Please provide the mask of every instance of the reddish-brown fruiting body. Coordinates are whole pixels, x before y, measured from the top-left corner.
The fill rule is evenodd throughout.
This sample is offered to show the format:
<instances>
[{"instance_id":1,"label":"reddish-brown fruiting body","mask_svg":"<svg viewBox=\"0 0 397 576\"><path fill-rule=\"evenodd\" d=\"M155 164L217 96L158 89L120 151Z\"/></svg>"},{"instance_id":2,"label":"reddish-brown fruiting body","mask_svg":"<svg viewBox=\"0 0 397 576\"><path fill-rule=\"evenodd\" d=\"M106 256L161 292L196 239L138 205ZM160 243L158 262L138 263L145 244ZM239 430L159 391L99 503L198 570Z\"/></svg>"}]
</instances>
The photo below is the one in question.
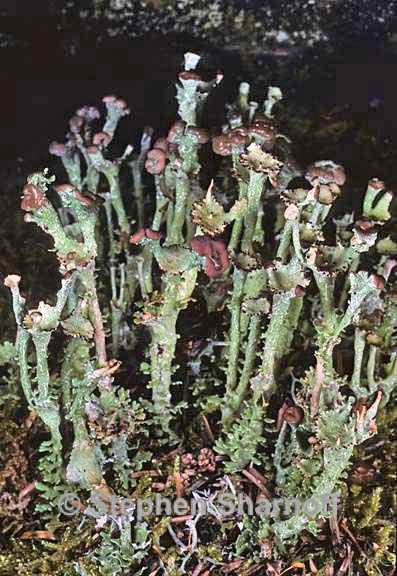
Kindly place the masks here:
<instances>
[{"instance_id":1,"label":"reddish-brown fruiting body","mask_svg":"<svg viewBox=\"0 0 397 576\"><path fill-rule=\"evenodd\" d=\"M274 123L274 119L261 112L257 112L254 116L253 121L255 123L260 123L268 126L273 127Z\"/></svg>"},{"instance_id":2,"label":"reddish-brown fruiting body","mask_svg":"<svg viewBox=\"0 0 397 576\"><path fill-rule=\"evenodd\" d=\"M360 220L356 221L355 226L356 229L365 234L365 233L369 233L373 231L374 227L374 223L370 221L361 219L363 220Z\"/></svg>"},{"instance_id":3,"label":"reddish-brown fruiting body","mask_svg":"<svg viewBox=\"0 0 397 576\"><path fill-rule=\"evenodd\" d=\"M393 259L391 259L386 261L384 266L383 275L387 282L393 270L397 265L397 260Z\"/></svg>"},{"instance_id":4,"label":"reddish-brown fruiting body","mask_svg":"<svg viewBox=\"0 0 397 576\"><path fill-rule=\"evenodd\" d=\"M223 156L227 156L232 154L233 150L233 143L230 137L226 133L221 135L217 136L212 139L212 148L214 153Z\"/></svg>"},{"instance_id":5,"label":"reddish-brown fruiting body","mask_svg":"<svg viewBox=\"0 0 397 576\"><path fill-rule=\"evenodd\" d=\"M351 477L352 483L360 485L364 485L372 481L375 475L375 470L366 466L361 465L356 468L353 472Z\"/></svg>"},{"instance_id":6,"label":"reddish-brown fruiting body","mask_svg":"<svg viewBox=\"0 0 397 576\"><path fill-rule=\"evenodd\" d=\"M195 72L188 70L190 71L183 71L179 73L179 78L182 80L191 80L200 81L201 79L200 75Z\"/></svg>"},{"instance_id":7,"label":"reddish-brown fruiting body","mask_svg":"<svg viewBox=\"0 0 397 576\"><path fill-rule=\"evenodd\" d=\"M191 242L191 247L195 252L201 256L205 256L207 255L208 247L208 238L204 236L198 236L194 238L193 238Z\"/></svg>"},{"instance_id":8,"label":"reddish-brown fruiting body","mask_svg":"<svg viewBox=\"0 0 397 576\"><path fill-rule=\"evenodd\" d=\"M189 134L194 137L196 141L200 144L206 144L209 140L209 136L208 132L204 129L193 126L188 126L186 129L186 133Z\"/></svg>"},{"instance_id":9,"label":"reddish-brown fruiting body","mask_svg":"<svg viewBox=\"0 0 397 576\"><path fill-rule=\"evenodd\" d=\"M153 147L154 148L162 150L166 153L167 153L169 148L169 144L166 138L164 137L160 137L154 142Z\"/></svg>"},{"instance_id":10,"label":"reddish-brown fruiting body","mask_svg":"<svg viewBox=\"0 0 397 576\"><path fill-rule=\"evenodd\" d=\"M76 188L75 195L76 199L82 204L87 207L92 207L95 203L95 201L93 197L84 195L77 189Z\"/></svg>"},{"instance_id":11,"label":"reddish-brown fruiting body","mask_svg":"<svg viewBox=\"0 0 397 576\"><path fill-rule=\"evenodd\" d=\"M130 236L129 241L132 244L138 244L145 236L145 230L146 229L142 228L140 229Z\"/></svg>"},{"instance_id":12,"label":"reddish-brown fruiting body","mask_svg":"<svg viewBox=\"0 0 397 576\"><path fill-rule=\"evenodd\" d=\"M384 280L381 276L377 275L372 275L372 279L377 289L378 288L380 290L384 290L385 286L385 284Z\"/></svg>"},{"instance_id":13,"label":"reddish-brown fruiting body","mask_svg":"<svg viewBox=\"0 0 397 576\"><path fill-rule=\"evenodd\" d=\"M219 240L215 240L206 236L196 236L191 242L191 248L201 256L205 256L205 262L204 269L207 275L211 278L217 277L223 274L229 266L229 257L223 241Z\"/></svg>"},{"instance_id":14,"label":"reddish-brown fruiting body","mask_svg":"<svg viewBox=\"0 0 397 576\"><path fill-rule=\"evenodd\" d=\"M163 234L158 231L157 231L147 228L146 227L145 232L146 237L152 240L160 240L162 237L163 239Z\"/></svg>"},{"instance_id":15,"label":"reddish-brown fruiting body","mask_svg":"<svg viewBox=\"0 0 397 576\"><path fill-rule=\"evenodd\" d=\"M206 257L206 259L204 268L207 275L211 278L219 277L228 269L229 265L229 258L225 246L222 241L212 241L211 248L211 254Z\"/></svg>"},{"instance_id":16,"label":"reddish-brown fruiting body","mask_svg":"<svg viewBox=\"0 0 397 576\"><path fill-rule=\"evenodd\" d=\"M237 146L243 146L249 143L248 131L244 128L235 128L228 133L228 135L232 143L232 145Z\"/></svg>"},{"instance_id":17,"label":"reddish-brown fruiting body","mask_svg":"<svg viewBox=\"0 0 397 576\"><path fill-rule=\"evenodd\" d=\"M81 193L78 188L70 184L63 184L54 187L57 193L61 195L66 192L73 191L76 199L82 204L87 207L92 207L94 203L94 199L90 196L86 196Z\"/></svg>"},{"instance_id":18,"label":"reddish-brown fruiting body","mask_svg":"<svg viewBox=\"0 0 397 576\"><path fill-rule=\"evenodd\" d=\"M159 174L164 170L166 162L166 154L162 149L154 148L148 152L146 161L145 166L146 170L151 174L155 175Z\"/></svg>"},{"instance_id":19,"label":"reddish-brown fruiting body","mask_svg":"<svg viewBox=\"0 0 397 576\"><path fill-rule=\"evenodd\" d=\"M341 186L345 183L346 179L346 175L344 169L341 165L337 165L332 162L320 161L310 165L307 170L306 177L310 182L319 180L324 183L328 183L333 182Z\"/></svg>"},{"instance_id":20,"label":"reddish-brown fruiting body","mask_svg":"<svg viewBox=\"0 0 397 576\"><path fill-rule=\"evenodd\" d=\"M107 95L102 98L102 102L106 103L104 104L109 104L114 103L117 99L118 98L114 95Z\"/></svg>"},{"instance_id":21,"label":"reddish-brown fruiting body","mask_svg":"<svg viewBox=\"0 0 397 576\"><path fill-rule=\"evenodd\" d=\"M277 420L277 428L280 429L284 421L290 424L297 424L302 421L304 414L303 410L298 406L292 405L290 401L285 401L278 411Z\"/></svg>"},{"instance_id":22,"label":"reddish-brown fruiting body","mask_svg":"<svg viewBox=\"0 0 397 576\"><path fill-rule=\"evenodd\" d=\"M87 207L92 207L94 204L94 198L91 196L86 196L82 194L78 188L70 184L63 184L61 185L55 186L57 193L61 195L66 192L73 191L76 199L82 204Z\"/></svg>"},{"instance_id":23,"label":"reddish-brown fruiting body","mask_svg":"<svg viewBox=\"0 0 397 576\"><path fill-rule=\"evenodd\" d=\"M295 295L298 297L302 297L304 296L306 292L305 288L299 285L295 288Z\"/></svg>"},{"instance_id":24,"label":"reddish-brown fruiting body","mask_svg":"<svg viewBox=\"0 0 397 576\"><path fill-rule=\"evenodd\" d=\"M94 135L92 141L93 145L98 146L102 145L107 146L111 140L112 139L111 135L105 132L99 132L95 134Z\"/></svg>"},{"instance_id":25,"label":"reddish-brown fruiting body","mask_svg":"<svg viewBox=\"0 0 397 576\"><path fill-rule=\"evenodd\" d=\"M385 183L377 178L372 178L368 183L369 186L373 188L381 190L385 188Z\"/></svg>"},{"instance_id":26,"label":"reddish-brown fruiting body","mask_svg":"<svg viewBox=\"0 0 397 576\"><path fill-rule=\"evenodd\" d=\"M179 120L174 123L169 130L167 137L168 142L173 143L177 143L178 138L184 133L186 127L186 123L183 121Z\"/></svg>"},{"instance_id":27,"label":"reddish-brown fruiting body","mask_svg":"<svg viewBox=\"0 0 397 576\"><path fill-rule=\"evenodd\" d=\"M248 134L251 136L257 136L258 138L267 150L272 148L276 137L276 133L274 129L270 126L261 122L255 122L250 126L248 128Z\"/></svg>"},{"instance_id":28,"label":"reddish-brown fruiting body","mask_svg":"<svg viewBox=\"0 0 397 576\"><path fill-rule=\"evenodd\" d=\"M294 204L290 204L285 210L284 212L284 216L285 220L290 221L294 221L298 219L300 212L299 208Z\"/></svg>"},{"instance_id":29,"label":"reddish-brown fruiting body","mask_svg":"<svg viewBox=\"0 0 397 576\"><path fill-rule=\"evenodd\" d=\"M297 406L290 406L285 410L284 415L284 420L291 424L297 424L302 421L304 414L302 408L301 408Z\"/></svg>"},{"instance_id":30,"label":"reddish-brown fruiting body","mask_svg":"<svg viewBox=\"0 0 397 576\"><path fill-rule=\"evenodd\" d=\"M23 189L23 196L21 204L21 208L25 211L32 211L39 208L48 202L44 193L38 186L31 184L27 184Z\"/></svg>"},{"instance_id":31,"label":"reddish-brown fruiting body","mask_svg":"<svg viewBox=\"0 0 397 576\"><path fill-rule=\"evenodd\" d=\"M145 237L151 240L159 240L163 238L163 234L161 232L157 231L147 228L141 228L136 232L132 235L130 236L129 241L129 242L133 244L137 244Z\"/></svg>"},{"instance_id":32,"label":"reddish-brown fruiting body","mask_svg":"<svg viewBox=\"0 0 397 576\"><path fill-rule=\"evenodd\" d=\"M227 156L232 154L234 149L244 146L249 143L249 137L247 129L243 127L239 127L232 130L226 133L216 136L212 140L212 146L214 153L223 156Z\"/></svg>"}]
</instances>

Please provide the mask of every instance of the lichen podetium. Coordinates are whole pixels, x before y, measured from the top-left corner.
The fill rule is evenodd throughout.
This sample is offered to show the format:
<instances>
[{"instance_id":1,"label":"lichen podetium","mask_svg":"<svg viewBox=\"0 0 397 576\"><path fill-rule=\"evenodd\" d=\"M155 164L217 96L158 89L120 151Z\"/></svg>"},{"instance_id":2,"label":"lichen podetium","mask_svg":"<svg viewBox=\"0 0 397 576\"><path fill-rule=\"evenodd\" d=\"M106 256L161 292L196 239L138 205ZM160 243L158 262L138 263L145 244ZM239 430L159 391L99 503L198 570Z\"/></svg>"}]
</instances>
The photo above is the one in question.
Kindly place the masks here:
<instances>
[{"instance_id":1,"label":"lichen podetium","mask_svg":"<svg viewBox=\"0 0 397 576\"><path fill-rule=\"evenodd\" d=\"M25 222L37 225L49 238L58 263L60 286L54 297L30 306L32 285L11 270L4 283L11 292L17 331L15 342L0 345L0 364L7 367L9 410L15 425L25 406L31 411L20 426L31 436L32 469L27 469L21 448L0 473L0 486L10 489L0 505L0 522L14 510L23 524L30 501L37 506L25 532L8 523L16 538L0 559L0 568L25 575L28 563L41 574L150 575L281 574L391 574L393 560L391 508L368 461L384 442L376 443L377 427L396 420L388 406L395 397L397 378L397 274L394 195L383 181L372 178L364 195L362 214L341 216L334 211L347 179L344 168L331 160L319 160L303 169L293 157L291 140L279 131L278 112L282 91L271 85L263 102L252 102L249 83L242 83L221 127L201 128L203 107L223 76L207 79L197 54L187 53L177 83L178 116L165 134L152 141L154 129L145 127L138 152L129 144L119 158L112 157L110 146L122 118L130 113L125 101L111 94L102 98L103 110L85 104L70 120L66 143L51 143L49 152L61 158L69 182L56 186L47 169L28 176L21 203ZM241 495L274 507L278 501L317 500L341 492L338 513L322 510L316 519L304 508L282 515L223 515L217 498L227 493L234 503ZM211 513L159 514L150 511L142 522L133 508L123 508L125 498L153 498L156 494L172 498L184 496L207 505ZM72 491L80 522L58 505L60 496ZM31 483L13 494L20 468ZM31 538L53 542L28 547ZM368 496L361 492L365 483L371 484ZM0 406L7 405L0 391Z\"/></svg>"}]
</instances>

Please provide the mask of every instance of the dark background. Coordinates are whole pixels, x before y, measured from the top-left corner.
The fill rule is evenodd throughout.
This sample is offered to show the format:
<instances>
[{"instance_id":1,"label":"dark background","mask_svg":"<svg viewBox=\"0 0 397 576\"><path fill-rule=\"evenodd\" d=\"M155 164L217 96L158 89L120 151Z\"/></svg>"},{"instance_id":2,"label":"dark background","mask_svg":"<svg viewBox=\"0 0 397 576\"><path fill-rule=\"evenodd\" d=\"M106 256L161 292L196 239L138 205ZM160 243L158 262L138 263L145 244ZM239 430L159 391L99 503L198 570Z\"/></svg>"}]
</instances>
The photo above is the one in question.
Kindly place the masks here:
<instances>
[{"instance_id":1,"label":"dark background","mask_svg":"<svg viewBox=\"0 0 397 576\"><path fill-rule=\"evenodd\" d=\"M214 104L216 110L222 110L221 99L230 99L239 81L248 79L259 94L267 84L281 83L288 107L302 107L302 115L315 114L322 107L347 106L363 122L366 114L368 125L378 137L395 139L397 124L395 105L397 98L397 53L396 0L317 0L313 3L294 0L230 0L224 3L224 10L236 14L242 9L250 12L262 29L310 30L316 26L325 32L328 39L310 47L301 39L292 47L290 57L272 55L275 47L261 44L254 48L249 43L250 30L237 37L235 31L224 30L206 37L197 20L189 20L186 8L167 8L178 5L172 0L142 2L130 0L131 10L112 10L111 0L84 0L64 2L59 0L0 0L0 73L3 122L0 131L0 163L25 163L28 168L46 161L49 141L63 138L68 119L82 104L96 104L105 93L115 93L126 99L133 113L122 124L122 141L134 141L145 123L164 131L175 116L174 79L185 51L194 50L203 54L203 65L211 71L221 68L226 78ZM348 151L335 150L349 160ZM122 31L114 36L115 21ZM98 15L97 5L107 8ZM206 4L198 0L197 7Z\"/></svg>"},{"instance_id":2,"label":"dark background","mask_svg":"<svg viewBox=\"0 0 397 576\"><path fill-rule=\"evenodd\" d=\"M62 140L70 117L77 108L84 104L99 104L101 97L108 93L116 93L127 100L132 112L131 116L122 122L122 129L130 131L122 137L136 141L134 134L139 133L144 125L151 124L158 130L165 130L175 116L174 79L186 47L169 46L164 38L132 40L129 46L83 47L75 57L64 58L51 50L51 44L43 41L33 49L13 48L5 50L11 54L5 65L2 57L2 76L9 65L3 83L3 125L0 133L1 161L13 162L18 158L29 164L46 160L48 144L54 139ZM368 124L379 137L391 137L393 146L397 130L397 116L395 106L397 99L397 51L377 42L334 54L304 82L295 82L291 76L288 87L283 86L286 104L292 100L294 106L300 104L314 113L319 107L349 106L355 115L367 115ZM225 81L220 91L225 98L230 97L241 79L253 80L251 70L245 68L238 54L223 54L217 49L205 58L210 68L221 67L225 74ZM267 77L272 85L279 74L280 63L270 63ZM296 64L293 60L288 63L282 62L282 67L294 69ZM306 63L312 56L309 51L306 55ZM297 63L301 64L302 54Z\"/></svg>"},{"instance_id":3,"label":"dark background","mask_svg":"<svg viewBox=\"0 0 397 576\"><path fill-rule=\"evenodd\" d=\"M138 143L143 126L150 124L158 135L165 132L176 117L175 78L187 50L202 53L202 70L210 77L219 69L224 72L224 81L211 97L210 110L203 118L204 126L220 125L225 103L231 100L240 80L251 82L253 99L263 100L267 85L280 85L285 95L282 114L290 120L296 155L303 164L319 159L330 158L345 165L349 179L344 192L348 208L358 208L368 177L384 178L390 187L397 186L397 51L394 18L381 23L374 17L382 2L348 0L335 3L333 18L324 22L330 39L311 47L301 43L293 47L285 46L281 56L273 46L246 47L244 34L238 41L229 43L221 37L203 38L199 30L174 32L172 19L155 19L140 6L137 22L127 20L124 34L113 36L106 33L109 23L106 19L81 18L76 11L60 15L58 2L30 1L4 2L0 1L0 94L1 98L0 143L0 275L20 273L29 285L29 293L43 298L52 292L57 279L55 262L41 233L23 224L19 201L24 181L30 172L47 167L60 178L64 177L58 159L48 156L48 144L54 140L63 141L69 119L77 108L85 104L99 106L102 95L114 93L127 100L132 114L121 121L117 140L120 152L127 143ZM350 126L339 136L317 138L316 132L345 120ZM288 1L291 10L289 27L306 16L310 26L310 14L302 14L302 3ZM268 26L262 11L267 2L239 2L234 0L228 3L238 9L241 4L256 7L259 21ZM0 288L0 317L9 309L8 294ZM93 2L80 1L79 8L89 8ZM283 6L285 1L268 3Z\"/></svg>"},{"instance_id":4,"label":"dark background","mask_svg":"<svg viewBox=\"0 0 397 576\"><path fill-rule=\"evenodd\" d=\"M172 18L166 10L151 11L151 1L145 11L141 2L132 1L133 17L126 12L123 33L112 37L112 10L103 13L103 18L94 18L94 0L81 0L75 3L56 0L0 0L0 73L3 122L0 131L0 163L25 162L28 166L46 161L48 143L55 138L62 140L69 116L82 104L96 104L105 93L116 93L127 100L133 114L121 124L127 132L121 138L132 141L145 124L151 124L158 130L165 130L175 116L174 79L185 51L194 50L203 54L203 65L211 71L221 68L226 77L217 100L230 98L239 81L248 80L258 92L267 84L281 82L287 106L303 107L303 114L315 114L321 107L348 106L353 114L367 117L368 125L378 137L395 139L397 124L395 109L397 86L396 0L343 0L319 0L314 3L291 0L231 0L225 3L225 10L249 9L263 27L284 28L288 30L309 28L316 17L329 39L309 48L302 40L292 48L290 56L273 56L274 48L262 44L254 50L244 44L250 34L240 36L240 45L235 43L233 34L224 29L224 40L218 35L207 38L187 19L184 34L176 34L178 13ZM266 16L266 7L272 8L272 19ZM176 2L162 0L162 7ZM110 6L110 0L103 0L102 5ZM326 5L332 11L323 14ZM121 21L120 11L113 11Z\"/></svg>"}]
</instances>

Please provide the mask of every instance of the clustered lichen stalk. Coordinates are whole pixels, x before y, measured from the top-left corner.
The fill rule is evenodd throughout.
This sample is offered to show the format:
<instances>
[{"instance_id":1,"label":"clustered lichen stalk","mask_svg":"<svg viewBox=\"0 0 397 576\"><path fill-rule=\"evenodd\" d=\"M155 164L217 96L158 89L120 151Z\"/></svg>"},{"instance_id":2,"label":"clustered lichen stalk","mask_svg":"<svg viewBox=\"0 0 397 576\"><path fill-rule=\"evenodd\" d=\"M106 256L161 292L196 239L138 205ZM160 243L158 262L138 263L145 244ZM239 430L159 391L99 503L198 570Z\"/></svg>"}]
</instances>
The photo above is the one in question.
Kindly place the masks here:
<instances>
[{"instance_id":1,"label":"clustered lichen stalk","mask_svg":"<svg viewBox=\"0 0 397 576\"><path fill-rule=\"evenodd\" d=\"M25 311L25 304L18 292L19 277L8 276L6 282L12 289L18 326L17 345L23 390L31 408L35 410L50 431L52 446L59 468L62 464L63 447L61 429L62 400L49 372L50 345L54 331L61 328L67 338L82 336L94 342L97 367L106 367L107 359L104 326L96 289L95 272L96 243L95 238L96 209L91 199L81 194L73 185L67 184L55 187L63 207L75 216L73 224L62 225L60 218L46 196L46 191L53 180L44 173L31 175L25 188L21 206L26 212L25 220L36 223L52 236L62 275L61 287L53 307L41 301L37 308ZM84 472L74 473L70 477L84 485L90 485L87 478L96 467L95 482L101 479L100 469L87 434L81 406L73 418L74 443L67 470L74 466L75 455L84 448ZM70 391L70 382L66 380L67 365L72 361L73 353L66 354L60 380L64 383L63 398L65 411L70 410L77 400ZM30 369L29 341L34 343L37 388L33 384ZM81 387L88 386L90 375L88 371L82 380ZM66 349L72 352L74 345L73 339ZM80 398L80 404L86 399Z\"/></svg>"},{"instance_id":2,"label":"clustered lichen stalk","mask_svg":"<svg viewBox=\"0 0 397 576\"><path fill-rule=\"evenodd\" d=\"M171 398L171 392L172 376L174 371L173 365L177 340L176 324L180 310L185 308L194 289L197 273L197 267L190 270L183 272L181 276L171 275L165 275L164 282L164 290L162 294L162 303L159 315L153 322L151 327L152 339L150 347L151 369L151 377L150 384L152 391L153 410L158 419L160 428L170 434L171 409L172 405Z\"/></svg>"},{"instance_id":3,"label":"clustered lichen stalk","mask_svg":"<svg viewBox=\"0 0 397 576\"><path fill-rule=\"evenodd\" d=\"M180 412L188 405L192 419L188 432L201 422L220 457L223 472L252 476L252 466L262 467L274 477L274 494L288 498L328 495L335 491L349 466L354 448L375 434L377 410L389 401L397 384L397 313L396 244L391 226L393 193L376 177L368 183L361 215L336 216L334 208L347 179L343 167L329 160L317 161L303 170L293 158L290 140L279 131L276 112L282 93L271 86L263 103L250 101L250 85L242 82L235 102L228 106L225 125L211 135L198 125L207 96L223 76L205 82L197 70L200 57L188 52L177 85L178 118L166 135L153 139L154 129L145 128L138 153L128 146L121 158L111 159L108 151L120 120L129 113L126 102L112 95L104 97L105 119L96 107L84 106L71 118L65 144L51 143L50 153L61 157L69 182L55 188L59 207L50 200L54 180L45 169L28 177L21 204L25 222L34 223L50 236L58 260L61 285L52 302L29 309L19 290L20 276L11 273L4 282L11 290L17 329L16 346L22 388L28 404L48 429L51 457L46 480L51 484L74 483L85 489L109 489L106 478L114 478L116 485L131 488L137 446L128 443L130 428L138 427L142 436L155 438L159 446L182 442L178 428ZM260 518L261 547L265 541L284 551L304 529L316 533L318 526L303 512L288 518ZM186 309L202 320L200 338L179 336ZM211 142L218 172L210 175L201 168L201 147ZM121 358L126 359L127 384L114 385ZM62 365L57 368L53 354L55 340L63 342ZM129 523L119 526L128 544L132 538ZM178 464L174 475L178 493L182 491ZM144 407L150 417L147 424L137 419ZM270 436L267 426L277 413Z\"/></svg>"},{"instance_id":4,"label":"clustered lichen stalk","mask_svg":"<svg viewBox=\"0 0 397 576\"><path fill-rule=\"evenodd\" d=\"M185 70L179 74L180 83L177 87L178 111L180 118L171 128L166 141L158 139L147 156L146 169L156 177L156 206L150 229L135 234L132 238L134 244L143 241L145 245L139 259L141 292L150 307L150 295L153 291L152 272L153 255L156 259L162 272L160 296L161 301L154 319L143 320L150 328L151 335L150 358L151 362L150 383L154 413L158 418L160 429L168 433L172 412L171 388L177 336L177 322L180 311L187 306L195 286L198 268L195 266L189 270L185 268L189 261L194 265L196 260L189 250L188 236L194 237L195 228L190 218L192 203L192 187L198 183L197 177L200 169L198 158L198 148L200 144L209 141L205 131L196 127L197 113L207 94L209 87L194 70L199 60L195 54L185 54ZM166 217L166 232L163 245L158 244L162 236L160 231L165 204L162 186L173 196L173 201L168 202ZM168 151L169 161L165 167L166 153ZM150 242L155 243L154 247L150 250ZM164 179L160 176L164 169Z\"/></svg>"}]
</instances>

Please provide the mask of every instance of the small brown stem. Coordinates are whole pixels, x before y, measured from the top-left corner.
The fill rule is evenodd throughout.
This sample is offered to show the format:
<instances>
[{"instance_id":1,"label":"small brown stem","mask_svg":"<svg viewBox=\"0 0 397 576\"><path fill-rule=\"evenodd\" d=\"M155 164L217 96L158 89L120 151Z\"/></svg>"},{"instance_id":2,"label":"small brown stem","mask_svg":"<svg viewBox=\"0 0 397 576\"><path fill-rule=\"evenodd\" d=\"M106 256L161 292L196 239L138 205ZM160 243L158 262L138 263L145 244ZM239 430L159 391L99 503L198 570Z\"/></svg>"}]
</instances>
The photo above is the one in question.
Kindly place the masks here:
<instances>
[{"instance_id":1,"label":"small brown stem","mask_svg":"<svg viewBox=\"0 0 397 576\"><path fill-rule=\"evenodd\" d=\"M152 470L144 470L133 472L130 474L131 478L138 478L146 476L161 476L161 472L158 470L150 469Z\"/></svg>"},{"instance_id":2,"label":"small brown stem","mask_svg":"<svg viewBox=\"0 0 397 576\"><path fill-rule=\"evenodd\" d=\"M215 440L215 438L211 428L208 421L207 417L203 414L201 415L206 431L208 436L212 444Z\"/></svg>"},{"instance_id":3,"label":"small brown stem","mask_svg":"<svg viewBox=\"0 0 397 576\"><path fill-rule=\"evenodd\" d=\"M347 526L345 521L344 519L340 522L340 526L360 552L362 554L364 554L362 549L358 542L350 530Z\"/></svg>"},{"instance_id":4,"label":"small brown stem","mask_svg":"<svg viewBox=\"0 0 397 576\"><path fill-rule=\"evenodd\" d=\"M266 487L263 484L256 476L249 471L247 470L242 470L242 474L258 487L261 492L265 495L268 500L272 499L270 494Z\"/></svg>"},{"instance_id":5,"label":"small brown stem","mask_svg":"<svg viewBox=\"0 0 397 576\"><path fill-rule=\"evenodd\" d=\"M184 488L182 478L180 472L175 472L174 475L174 480L177 498L182 498L184 493Z\"/></svg>"},{"instance_id":6,"label":"small brown stem","mask_svg":"<svg viewBox=\"0 0 397 576\"><path fill-rule=\"evenodd\" d=\"M329 520L330 529L331 531L332 543L334 546L341 543L341 538L338 521L336 515L332 515Z\"/></svg>"},{"instance_id":7,"label":"small brown stem","mask_svg":"<svg viewBox=\"0 0 397 576\"><path fill-rule=\"evenodd\" d=\"M192 515L185 515L183 516L178 516L171 518L171 522L175 524L178 524L183 523L194 518Z\"/></svg>"}]
</instances>

